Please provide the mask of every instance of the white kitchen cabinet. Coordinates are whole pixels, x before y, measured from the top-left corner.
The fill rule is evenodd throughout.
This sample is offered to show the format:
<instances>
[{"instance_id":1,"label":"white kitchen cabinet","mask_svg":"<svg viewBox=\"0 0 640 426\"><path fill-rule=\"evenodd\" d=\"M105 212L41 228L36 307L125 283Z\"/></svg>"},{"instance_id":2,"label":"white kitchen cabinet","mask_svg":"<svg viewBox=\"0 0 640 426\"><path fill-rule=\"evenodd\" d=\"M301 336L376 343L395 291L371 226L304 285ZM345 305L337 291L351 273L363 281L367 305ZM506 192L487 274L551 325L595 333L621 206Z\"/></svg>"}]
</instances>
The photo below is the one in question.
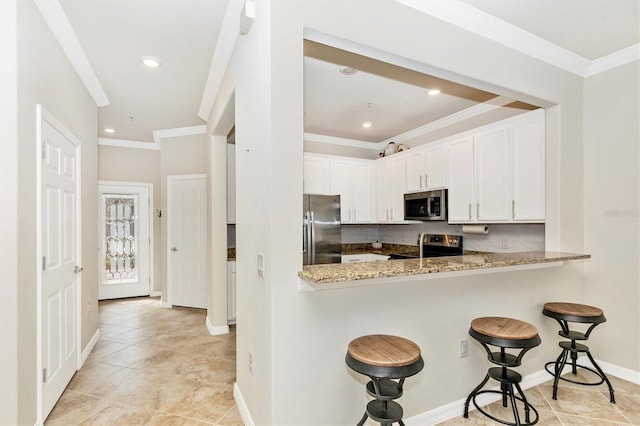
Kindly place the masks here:
<instances>
[{"instance_id":1,"label":"white kitchen cabinet","mask_svg":"<svg viewBox=\"0 0 640 426\"><path fill-rule=\"evenodd\" d=\"M378 180L378 210L377 218L379 222L388 223L407 223L404 219L404 194L406 191L406 168L405 157L401 155L391 156L391 157L378 160L377 178Z\"/></svg>"},{"instance_id":2,"label":"white kitchen cabinet","mask_svg":"<svg viewBox=\"0 0 640 426\"><path fill-rule=\"evenodd\" d=\"M449 155L450 161L449 168L450 174L449 179L448 202L448 221L451 223L463 223L473 221L475 215L474 168L473 145L473 138L471 136L455 140L450 143L449 150Z\"/></svg>"},{"instance_id":3,"label":"white kitchen cabinet","mask_svg":"<svg viewBox=\"0 0 640 426\"><path fill-rule=\"evenodd\" d=\"M227 311L228 323L234 324L236 321L236 261L227 261Z\"/></svg>"},{"instance_id":4,"label":"white kitchen cabinet","mask_svg":"<svg viewBox=\"0 0 640 426\"><path fill-rule=\"evenodd\" d=\"M527 118L517 122L509 128L511 149L512 175L512 211L511 218L515 221L540 222L545 220L545 132L544 109L528 114Z\"/></svg>"},{"instance_id":5,"label":"white kitchen cabinet","mask_svg":"<svg viewBox=\"0 0 640 426\"><path fill-rule=\"evenodd\" d=\"M372 166L369 160L348 159L332 159L330 163L330 190L332 194L339 194L341 197L341 223L368 223L372 221L373 193Z\"/></svg>"},{"instance_id":6,"label":"white kitchen cabinet","mask_svg":"<svg viewBox=\"0 0 640 426\"><path fill-rule=\"evenodd\" d=\"M235 144L227 144L227 223L236 223L236 180Z\"/></svg>"},{"instance_id":7,"label":"white kitchen cabinet","mask_svg":"<svg viewBox=\"0 0 640 426\"><path fill-rule=\"evenodd\" d=\"M389 256L372 253L364 253L360 254L341 255L341 263L359 263L366 262L385 261L389 259Z\"/></svg>"},{"instance_id":8,"label":"white kitchen cabinet","mask_svg":"<svg viewBox=\"0 0 640 426\"><path fill-rule=\"evenodd\" d=\"M332 195L330 191L330 157L326 156L304 153L303 188L304 193L313 194L319 194Z\"/></svg>"},{"instance_id":9,"label":"white kitchen cabinet","mask_svg":"<svg viewBox=\"0 0 640 426\"><path fill-rule=\"evenodd\" d=\"M412 149L405 154L406 162L406 192L412 192L446 187L447 181L447 165L446 146L441 144L431 147Z\"/></svg>"},{"instance_id":10,"label":"white kitchen cabinet","mask_svg":"<svg viewBox=\"0 0 640 426\"><path fill-rule=\"evenodd\" d=\"M544 151L545 142L544 131L544 110L539 110L484 127L475 132L468 132L465 137L449 142L449 171L448 214L450 223L507 223L516 221L527 222L544 222L544 176L545 172Z\"/></svg>"},{"instance_id":11,"label":"white kitchen cabinet","mask_svg":"<svg viewBox=\"0 0 640 426\"><path fill-rule=\"evenodd\" d=\"M503 127L480 133L474 137L474 159L476 203L476 221L483 222L505 222L510 220L509 174L510 166L507 128Z\"/></svg>"}]
</instances>

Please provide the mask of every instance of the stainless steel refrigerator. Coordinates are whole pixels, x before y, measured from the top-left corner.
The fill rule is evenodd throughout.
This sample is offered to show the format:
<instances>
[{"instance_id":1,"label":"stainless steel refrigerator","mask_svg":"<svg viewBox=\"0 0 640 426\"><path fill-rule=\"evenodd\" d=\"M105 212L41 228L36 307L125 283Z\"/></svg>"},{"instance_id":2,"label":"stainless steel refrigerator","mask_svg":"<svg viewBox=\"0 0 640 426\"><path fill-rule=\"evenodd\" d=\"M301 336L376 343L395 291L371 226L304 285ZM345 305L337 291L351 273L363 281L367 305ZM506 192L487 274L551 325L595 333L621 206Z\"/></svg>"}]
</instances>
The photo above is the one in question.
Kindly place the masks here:
<instances>
[{"instance_id":1,"label":"stainless steel refrigerator","mask_svg":"<svg viewBox=\"0 0 640 426\"><path fill-rule=\"evenodd\" d=\"M334 263L341 263L341 226L340 203L340 195L324 195L304 194L303 199L303 264L308 265Z\"/></svg>"}]
</instances>

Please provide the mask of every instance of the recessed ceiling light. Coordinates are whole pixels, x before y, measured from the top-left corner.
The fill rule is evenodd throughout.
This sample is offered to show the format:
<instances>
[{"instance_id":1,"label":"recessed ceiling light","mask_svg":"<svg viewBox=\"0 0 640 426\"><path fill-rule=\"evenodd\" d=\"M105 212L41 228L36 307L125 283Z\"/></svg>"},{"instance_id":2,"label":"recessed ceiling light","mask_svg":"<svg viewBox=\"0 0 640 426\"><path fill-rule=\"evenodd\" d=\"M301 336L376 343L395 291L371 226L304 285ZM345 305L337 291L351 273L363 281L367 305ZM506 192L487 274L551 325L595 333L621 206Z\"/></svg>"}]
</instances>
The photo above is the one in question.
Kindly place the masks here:
<instances>
[{"instance_id":1,"label":"recessed ceiling light","mask_svg":"<svg viewBox=\"0 0 640 426\"><path fill-rule=\"evenodd\" d=\"M438 89L431 89L427 91L427 94L432 96L440 94L442 92Z\"/></svg>"},{"instance_id":2,"label":"recessed ceiling light","mask_svg":"<svg viewBox=\"0 0 640 426\"><path fill-rule=\"evenodd\" d=\"M151 68L157 68L160 66L160 62L155 58L149 57L143 57L141 60L144 65Z\"/></svg>"},{"instance_id":3,"label":"recessed ceiling light","mask_svg":"<svg viewBox=\"0 0 640 426\"><path fill-rule=\"evenodd\" d=\"M368 128L372 127L372 122L368 121L364 122L362 124L363 129L364 128Z\"/></svg>"},{"instance_id":4,"label":"recessed ceiling light","mask_svg":"<svg viewBox=\"0 0 640 426\"><path fill-rule=\"evenodd\" d=\"M345 66L340 68L340 73L342 73L344 75L353 75L358 72L358 70L357 68Z\"/></svg>"},{"instance_id":5,"label":"recessed ceiling light","mask_svg":"<svg viewBox=\"0 0 640 426\"><path fill-rule=\"evenodd\" d=\"M106 128L103 130L107 133L113 133L116 131L112 128Z\"/></svg>"}]
</instances>

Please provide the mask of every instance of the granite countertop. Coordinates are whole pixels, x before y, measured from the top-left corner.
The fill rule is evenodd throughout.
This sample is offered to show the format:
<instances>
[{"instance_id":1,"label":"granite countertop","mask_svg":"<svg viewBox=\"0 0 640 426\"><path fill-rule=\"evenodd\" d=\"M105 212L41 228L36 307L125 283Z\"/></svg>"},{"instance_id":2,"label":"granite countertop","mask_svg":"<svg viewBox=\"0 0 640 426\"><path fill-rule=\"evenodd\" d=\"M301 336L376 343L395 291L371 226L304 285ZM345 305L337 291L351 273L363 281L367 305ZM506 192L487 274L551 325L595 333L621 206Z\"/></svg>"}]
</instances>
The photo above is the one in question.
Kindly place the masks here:
<instances>
[{"instance_id":1,"label":"granite countertop","mask_svg":"<svg viewBox=\"0 0 640 426\"><path fill-rule=\"evenodd\" d=\"M476 253L457 256L417 259L391 260L372 262L314 265L304 266L303 270L298 273L299 277L314 287L320 287L324 284L383 278L421 275L460 271L467 271L494 268L553 263L591 258L591 255L554 252L536 251L532 252L504 253Z\"/></svg>"}]
</instances>

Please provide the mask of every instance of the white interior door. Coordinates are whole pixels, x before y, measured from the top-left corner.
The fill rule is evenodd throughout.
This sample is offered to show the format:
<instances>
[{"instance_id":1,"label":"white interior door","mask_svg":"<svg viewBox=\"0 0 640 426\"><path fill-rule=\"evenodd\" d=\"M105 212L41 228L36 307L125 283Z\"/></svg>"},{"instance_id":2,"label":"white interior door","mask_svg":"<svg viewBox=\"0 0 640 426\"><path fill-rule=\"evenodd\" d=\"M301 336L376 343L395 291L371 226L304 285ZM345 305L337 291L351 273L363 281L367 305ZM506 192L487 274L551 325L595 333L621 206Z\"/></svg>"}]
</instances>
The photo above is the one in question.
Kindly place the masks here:
<instances>
[{"instance_id":1,"label":"white interior door","mask_svg":"<svg viewBox=\"0 0 640 426\"><path fill-rule=\"evenodd\" d=\"M168 198L167 202L169 227L168 232L168 259L170 302L173 305L200 308L207 308L207 270L206 189L206 175L191 175L187 176L168 176Z\"/></svg>"},{"instance_id":2,"label":"white interior door","mask_svg":"<svg viewBox=\"0 0 640 426\"><path fill-rule=\"evenodd\" d=\"M99 300L143 296L150 295L151 279L151 221L150 216L151 194L151 185L129 183L101 182L99 186L101 219L100 248L100 273Z\"/></svg>"},{"instance_id":3,"label":"white interior door","mask_svg":"<svg viewBox=\"0 0 640 426\"><path fill-rule=\"evenodd\" d=\"M42 373L42 418L46 418L75 372L78 364L78 306L80 274L79 241L80 234L79 217L80 194L79 187L79 144L54 119L46 119L44 114L40 122L40 139L42 150L40 198L41 207L40 211L41 225L40 244L42 256L40 288L40 350Z\"/></svg>"}]
</instances>

